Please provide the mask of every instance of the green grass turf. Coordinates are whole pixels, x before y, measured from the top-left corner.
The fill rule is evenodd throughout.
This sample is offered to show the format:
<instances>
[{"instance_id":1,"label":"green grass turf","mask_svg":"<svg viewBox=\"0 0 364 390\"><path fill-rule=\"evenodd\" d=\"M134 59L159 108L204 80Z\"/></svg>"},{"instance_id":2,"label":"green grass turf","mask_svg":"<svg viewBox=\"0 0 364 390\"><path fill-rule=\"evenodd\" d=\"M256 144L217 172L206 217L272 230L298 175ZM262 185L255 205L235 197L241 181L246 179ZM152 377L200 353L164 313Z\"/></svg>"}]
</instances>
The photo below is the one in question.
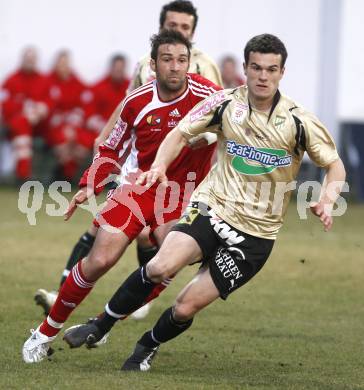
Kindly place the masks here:
<instances>
[{"instance_id":1,"label":"green grass turf","mask_svg":"<svg viewBox=\"0 0 364 390\"><path fill-rule=\"evenodd\" d=\"M286 221L269 261L258 276L224 302L217 302L198 315L192 327L179 338L163 346L149 373L121 373L119 368L142 333L151 327L164 309L171 305L176 294L196 270L196 266L186 268L155 303L149 317L139 322L128 320L117 324L106 346L93 350L82 349L70 350L60 337L54 343L55 354L48 360L35 365L26 365L21 359L21 348L32 327L36 327L42 320L41 310L33 303L33 294L38 288L55 289L66 260L74 244L90 223L90 215L80 209L69 223L63 222L61 217L50 217L45 214L45 206L37 215L37 226L29 226L25 216L17 210L17 192L10 190L0 190L1 219L0 224L1 293L0 312L1 351L0 356L0 389L7 389L193 389L364 389L364 275L363 232L364 206L351 205L344 216L336 219L332 233L324 233L318 221L313 216L306 220L299 220L295 206L291 205ZM120 263L100 280L94 290L68 321L66 327L82 322L89 316L97 314L122 280L136 267L135 250L132 245ZM50 201L46 197L43 204Z\"/></svg>"}]
</instances>

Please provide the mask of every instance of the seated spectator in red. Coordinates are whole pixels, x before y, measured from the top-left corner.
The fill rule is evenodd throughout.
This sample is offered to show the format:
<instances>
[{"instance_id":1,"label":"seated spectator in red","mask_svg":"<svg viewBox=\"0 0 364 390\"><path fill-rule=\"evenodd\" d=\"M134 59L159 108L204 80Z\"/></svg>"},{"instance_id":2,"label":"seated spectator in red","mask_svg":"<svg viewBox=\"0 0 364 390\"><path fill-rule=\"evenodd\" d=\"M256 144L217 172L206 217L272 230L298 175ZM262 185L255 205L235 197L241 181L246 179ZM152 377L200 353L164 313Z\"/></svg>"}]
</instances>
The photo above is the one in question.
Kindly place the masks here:
<instances>
[{"instance_id":1,"label":"seated spectator in red","mask_svg":"<svg viewBox=\"0 0 364 390\"><path fill-rule=\"evenodd\" d=\"M93 132L85 128L85 112L84 108L92 99L92 93L88 88L74 73L71 66L70 56L67 51L62 51L57 55L53 71L48 77L49 99L50 112L48 138L49 143L54 149L55 154L61 169L62 178L73 181L80 165L90 154L90 150L92 149L95 136Z\"/></svg>"},{"instance_id":2,"label":"seated spectator in red","mask_svg":"<svg viewBox=\"0 0 364 390\"><path fill-rule=\"evenodd\" d=\"M234 88L245 84L245 81L242 75L239 73L236 59L232 56L226 55L228 56L223 57L221 61L221 72L223 83L224 88Z\"/></svg>"},{"instance_id":3,"label":"seated spectator in red","mask_svg":"<svg viewBox=\"0 0 364 390\"><path fill-rule=\"evenodd\" d=\"M109 118L117 106L124 98L130 81L126 74L126 69L127 61L125 55L118 54L113 56L110 62L110 68L108 73L105 77L95 84L92 89L93 95L93 100L87 109L87 116L86 127L94 132L97 137Z\"/></svg>"},{"instance_id":4,"label":"seated spectator in red","mask_svg":"<svg viewBox=\"0 0 364 390\"><path fill-rule=\"evenodd\" d=\"M20 67L3 82L2 89L2 113L4 125L8 129L14 152L16 172L16 176L19 181L24 181L31 178L32 171L32 140L35 135L43 136L45 131L44 120L47 115L48 109L45 103L46 93L46 88L45 77L39 71L37 66L38 58L35 48L29 47L24 50L22 54Z\"/></svg>"}]
</instances>

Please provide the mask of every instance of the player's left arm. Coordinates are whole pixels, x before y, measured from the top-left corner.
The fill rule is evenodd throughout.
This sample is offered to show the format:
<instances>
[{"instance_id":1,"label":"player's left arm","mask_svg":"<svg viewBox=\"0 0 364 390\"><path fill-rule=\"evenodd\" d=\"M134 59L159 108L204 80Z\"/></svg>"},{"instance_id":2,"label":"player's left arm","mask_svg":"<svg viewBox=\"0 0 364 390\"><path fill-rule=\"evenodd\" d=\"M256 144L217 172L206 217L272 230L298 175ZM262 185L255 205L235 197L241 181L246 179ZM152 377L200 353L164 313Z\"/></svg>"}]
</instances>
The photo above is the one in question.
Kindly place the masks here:
<instances>
[{"instance_id":1,"label":"player's left arm","mask_svg":"<svg viewBox=\"0 0 364 390\"><path fill-rule=\"evenodd\" d=\"M333 220L332 213L333 207L340 193L345 182L346 172L342 161L339 157L338 159L330 163L326 168L326 174L323 181L319 201L316 203L311 204L310 208L313 214L320 218L321 223L322 222L325 231L329 231L333 224Z\"/></svg>"},{"instance_id":2,"label":"player's left arm","mask_svg":"<svg viewBox=\"0 0 364 390\"><path fill-rule=\"evenodd\" d=\"M334 140L324 125L311 113L304 112L302 118L305 126L306 150L312 161L318 166L325 169L326 173L322 185L319 201L311 204L311 210L313 214L319 217L324 227L324 231L329 231L333 223L332 211L335 203L344 185L346 175L343 163L338 154Z\"/></svg>"}]
</instances>

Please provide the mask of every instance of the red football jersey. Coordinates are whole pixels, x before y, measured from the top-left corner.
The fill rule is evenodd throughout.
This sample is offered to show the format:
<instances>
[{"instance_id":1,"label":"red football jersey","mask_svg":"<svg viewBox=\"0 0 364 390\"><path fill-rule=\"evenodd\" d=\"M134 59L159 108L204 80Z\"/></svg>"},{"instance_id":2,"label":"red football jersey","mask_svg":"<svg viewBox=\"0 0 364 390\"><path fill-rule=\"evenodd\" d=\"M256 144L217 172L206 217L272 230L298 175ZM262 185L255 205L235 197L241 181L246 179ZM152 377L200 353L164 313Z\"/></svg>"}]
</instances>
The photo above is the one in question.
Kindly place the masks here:
<instances>
[{"instance_id":1,"label":"red football jersey","mask_svg":"<svg viewBox=\"0 0 364 390\"><path fill-rule=\"evenodd\" d=\"M187 74L188 86L181 96L171 101L161 101L158 95L156 79L135 90L124 99L120 116L108 138L99 148L99 152L95 157L93 165L85 172L80 182L81 186L92 185L97 194L103 189L99 184L108 176L113 166L112 162L104 162L100 165L100 158L109 158L117 162L130 144L131 151L122 168L121 175L121 182L132 173L149 170L155 158L158 148L166 136L195 105L221 88L198 74ZM175 181L182 187L187 179L191 179L189 173L193 171L192 179L198 185L210 169L211 158L215 148L214 144L195 151L188 147L184 147L180 154L168 169L167 176L170 181ZM89 170L95 175L92 183L87 183Z\"/></svg>"},{"instance_id":2,"label":"red football jersey","mask_svg":"<svg viewBox=\"0 0 364 390\"><path fill-rule=\"evenodd\" d=\"M107 121L118 105L122 101L126 95L126 91L130 82L127 78L120 81L113 81L110 75L101 80L92 87L92 100L84 107L86 116L86 127L89 129L99 133L105 125Z\"/></svg>"},{"instance_id":3,"label":"red football jersey","mask_svg":"<svg viewBox=\"0 0 364 390\"><path fill-rule=\"evenodd\" d=\"M88 88L73 74L67 79L61 79L54 71L47 77L48 89L48 105L50 109L50 126L55 127L66 123L77 126L81 126L84 120L84 105L92 98L92 94Z\"/></svg>"},{"instance_id":4,"label":"red football jersey","mask_svg":"<svg viewBox=\"0 0 364 390\"><path fill-rule=\"evenodd\" d=\"M37 72L28 73L21 70L19 70L6 79L2 87L3 100L2 109L2 113L5 122L9 121L13 115L21 113L24 105L29 100L36 102L44 101L46 99L47 89L45 78L43 75Z\"/></svg>"},{"instance_id":5,"label":"red football jersey","mask_svg":"<svg viewBox=\"0 0 364 390\"><path fill-rule=\"evenodd\" d=\"M99 114L106 120L109 118L117 106L126 95L126 91L129 84L129 80L125 79L119 82L113 81L109 75L96 84L92 89L94 94L95 113Z\"/></svg>"}]
</instances>

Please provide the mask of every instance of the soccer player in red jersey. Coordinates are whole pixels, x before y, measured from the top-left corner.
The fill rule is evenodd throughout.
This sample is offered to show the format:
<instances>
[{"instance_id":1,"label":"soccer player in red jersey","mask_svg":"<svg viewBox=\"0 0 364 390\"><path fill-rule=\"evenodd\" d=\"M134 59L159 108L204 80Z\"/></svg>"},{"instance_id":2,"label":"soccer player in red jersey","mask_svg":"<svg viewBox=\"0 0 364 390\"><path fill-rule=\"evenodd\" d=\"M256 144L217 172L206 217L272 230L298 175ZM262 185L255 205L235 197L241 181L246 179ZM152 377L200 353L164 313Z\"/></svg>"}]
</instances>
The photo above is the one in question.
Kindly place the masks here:
<instances>
[{"instance_id":1,"label":"soccer player in red jersey","mask_svg":"<svg viewBox=\"0 0 364 390\"><path fill-rule=\"evenodd\" d=\"M192 2L184 0L174 0L162 6L159 18L159 31L166 29L178 31L187 39L192 42L199 18L197 11ZM190 60L189 73L197 73L222 87L222 82L220 72L217 65L212 59L199 49L192 47ZM62 285L65 279L74 265L89 253L94 243L96 232L96 228L92 225L88 229L79 239L72 251L63 272L60 284ZM150 66L150 55L149 53L139 61L129 86L128 91L130 92L155 78L155 73ZM155 256L158 250L158 246L151 243L149 239L149 228L145 228L139 235L136 240L137 258L140 266L142 266ZM39 289L36 293L34 298L37 304L41 305L47 315L51 307L55 301L57 293L53 291L48 291L44 289ZM109 135L115 120L111 120L103 129L97 137L95 141L95 150ZM147 304L132 314L132 318L139 319L143 318L148 314L149 308ZM116 115L120 114L116 111Z\"/></svg>"},{"instance_id":2,"label":"soccer player in red jersey","mask_svg":"<svg viewBox=\"0 0 364 390\"><path fill-rule=\"evenodd\" d=\"M210 169L210 162L214 149L214 144L199 150L192 150L186 146L168 172L171 182L167 198L164 197L165 187L152 187L147 189L133 185L133 181L141 171L149 169L155 157L158 147L165 137L196 104L221 88L199 75L188 74L191 43L177 31L163 31L152 39L152 64L157 76L156 80L141 87L125 98L120 105L120 114L108 139L101 145L92 165L85 173L80 182L81 190L74 196L64 218L69 219L78 205L86 201L91 195L99 193L103 187L103 183L130 142L132 150L122 168L122 185L117 189L95 221L99 227L94 245L89 255L76 265L66 279L48 316L23 345L23 358L25 362L34 363L43 360L47 355L50 345L71 313L89 293L97 280L116 263L127 247L145 226L150 226L157 244L161 244L169 228L181 214L193 188L186 181L193 181L198 185Z\"/></svg>"}]
</instances>

